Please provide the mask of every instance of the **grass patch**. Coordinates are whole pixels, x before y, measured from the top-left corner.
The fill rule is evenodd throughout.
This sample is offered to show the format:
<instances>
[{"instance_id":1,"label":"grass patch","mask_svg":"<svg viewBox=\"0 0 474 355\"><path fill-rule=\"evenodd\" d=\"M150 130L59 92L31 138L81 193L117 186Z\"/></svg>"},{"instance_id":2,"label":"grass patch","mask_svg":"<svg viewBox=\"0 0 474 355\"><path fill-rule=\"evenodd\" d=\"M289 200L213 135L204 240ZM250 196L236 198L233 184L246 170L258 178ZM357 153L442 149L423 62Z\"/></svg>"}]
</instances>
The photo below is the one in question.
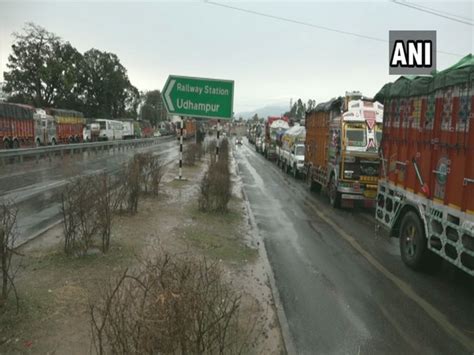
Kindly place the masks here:
<instances>
[{"instance_id":1,"label":"grass patch","mask_svg":"<svg viewBox=\"0 0 474 355\"><path fill-rule=\"evenodd\" d=\"M67 256L62 249L58 250L57 248L51 250L51 252L36 258L32 267L39 270L44 269L59 269L66 271L74 270L75 271L79 271L85 269L91 269L95 270L97 267L110 266L117 266L125 264L133 258L137 248L123 244L123 243L112 242L110 249L106 254L102 254L98 249L96 253L93 253L79 257Z\"/></svg>"},{"instance_id":2,"label":"grass patch","mask_svg":"<svg viewBox=\"0 0 474 355\"><path fill-rule=\"evenodd\" d=\"M240 263L244 263L253 261L257 258L258 250L249 247L244 244L234 236L224 235L220 233L213 234L208 231L197 230L195 226L191 226L184 231L184 235L187 240L191 241L193 245L201 249L209 256L214 259Z\"/></svg>"},{"instance_id":3,"label":"grass patch","mask_svg":"<svg viewBox=\"0 0 474 355\"><path fill-rule=\"evenodd\" d=\"M174 189L178 189L183 187L189 185L190 180L180 180L174 179L166 183L167 186L172 188Z\"/></svg>"},{"instance_id":4,"label":"grass patch","mask_svg":"<svg viewBox=\"0 0 474 355\"><path fill-rule=\"evenodd\" d=\"M237 263L253 262L257 257L258 251L250 247L245 244L242 236L242 232L240 227L243 219L242 211L238 208L238 204L233 204L226 213L208 213L200 211L194 203L186 207L185 213L190 217L193 222L180 230L185 239L191 242L192 245L204 251L206 255L214 259Z\"/></svg>"}]
</instances>

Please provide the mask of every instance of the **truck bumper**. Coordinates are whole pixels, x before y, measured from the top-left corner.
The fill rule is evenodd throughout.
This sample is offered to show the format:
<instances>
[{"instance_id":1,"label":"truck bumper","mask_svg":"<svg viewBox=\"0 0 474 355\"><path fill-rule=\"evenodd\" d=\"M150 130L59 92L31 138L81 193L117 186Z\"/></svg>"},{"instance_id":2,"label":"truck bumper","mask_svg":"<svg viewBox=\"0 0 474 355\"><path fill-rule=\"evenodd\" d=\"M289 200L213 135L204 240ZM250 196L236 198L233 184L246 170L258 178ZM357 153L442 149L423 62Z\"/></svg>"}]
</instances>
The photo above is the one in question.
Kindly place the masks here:
<instances>
[{"instance_id":1,"label":"truck bumper","mask_svg":"<svg viewBox=\"0 0 474 355\"><path fill-rule=\"evenodd\" d=\"M376 204L376 200L377 192L376 190L367 190L360 192L353 192L341 191L341 203L343 207L353 207L357 205L362 206L365 208L375 208Z\"/></svg>"}]
</instances>

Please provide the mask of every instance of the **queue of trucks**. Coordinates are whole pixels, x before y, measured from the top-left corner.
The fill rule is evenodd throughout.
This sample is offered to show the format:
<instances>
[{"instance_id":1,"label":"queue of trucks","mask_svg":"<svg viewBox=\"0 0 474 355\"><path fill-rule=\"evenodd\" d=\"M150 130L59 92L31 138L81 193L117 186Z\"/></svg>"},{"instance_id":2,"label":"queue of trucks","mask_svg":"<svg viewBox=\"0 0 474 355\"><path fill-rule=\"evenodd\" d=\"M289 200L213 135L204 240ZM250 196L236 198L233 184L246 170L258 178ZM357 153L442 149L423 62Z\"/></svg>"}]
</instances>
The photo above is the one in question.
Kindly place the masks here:
<instances>
[{"instance_id":1,"label":"queue of trucks","mask_svg":"<svg viewBox=\"0 0 474 355\"><path fill-rule=\"evenodd\" d=\"M429 76L401 77L393 83L386 84L373 99L364 98L360 92L349 92L345 95L320 104L306 113L304 126L285 128L286 118L270 117L263 123L258 122L251 125L248 131L248 140L269 159L273 159L287 172L305 178L312 191L326 190L331 205L335 207L353 207L356 203L368 207L375 207L376 222L387 229L392 237L398 237L402 261L412 269L432 270L440 265L443 259L474 277L474 163L472 159L474 152L474 126L469 123L474 117L474 56L468 55L450 68Z\"/></svg>"},{"instance_id":2,"label":"queue of trucks","mask_svg":"<svg viewBox=\"0 0 474 355\"><path fill-rule=\"evenodd\" d=\"M95 141L153 137L154 129L148 121L136 121L129 119L119 119L115 120L105 119L86 119L80 111L51 108L41 109L28 105L0 102L0 138L1 148L5 149L49 145Z\"/></svg>"}]
</instances>

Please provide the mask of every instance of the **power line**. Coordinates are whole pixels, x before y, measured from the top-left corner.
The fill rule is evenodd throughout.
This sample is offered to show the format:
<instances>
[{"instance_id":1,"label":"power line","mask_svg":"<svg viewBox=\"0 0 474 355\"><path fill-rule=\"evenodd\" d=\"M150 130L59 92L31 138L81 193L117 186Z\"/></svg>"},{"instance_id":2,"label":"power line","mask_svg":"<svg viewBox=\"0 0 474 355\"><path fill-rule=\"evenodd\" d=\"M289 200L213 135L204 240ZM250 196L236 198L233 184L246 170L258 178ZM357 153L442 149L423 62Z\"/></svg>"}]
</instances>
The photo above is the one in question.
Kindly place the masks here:
<instances>
[{"instance_id":1,"label":"power line","mask_svg":"<svg viewBox=\"0 0 474 355\"><path fill-rule=\"evenodd\" d=\"M406 2L408 1L390 0L395 4L404 6L423 12L435 15L436 16L451 20L457 22L465 24L472 26L474 26L474 23L471 21L466 21L460 18L459 17L458 19L456 15L448 14L450 15L444 15L443 12L424 6L421 6L414 4Z\"/></svg>"},{"instance_id":2,"label":"power line","mask_svg":"<svg viewBox=\"0 0 474 355\"><path fill-rule=\"evenodd\" d=\"M253 10L243 8L226 4L221 3L210 0L204 0L204 3L246 13L290 23L301 25L309 27L328 31L351 36L370 40L384 43L388 43L388 41L384 39L376 37L366 35L354 32L342 30L335 28L315 24L307 22L280 16L270 14ZM457 53L438 50L438 52L448 55L460 57L463 57L463 55Z\"/></svg>"},{"instance_id":3,"label":"power line","mask_svg":"<svg viewBox=\"0 0 474 355\"><path fill-rule=\"evenodd\" d=\"M472 17L466 17L456 14L445 11L435 9L424 5L418 4L416 4L417 7L435 11L442 14L455 17L461 19L467 20L467 21L471 22L473 21Z\"/></svg>"},{"instance_id":4,"label":"power line","mask_svg":"<svg viewBox=\"0 0 474 355\"><path fill-rule=\"evenodd\" d=\"M204 2L209 4L226 8L238 11L252 14L260 16L274 19L287 22L324 30L338 33L357 37L382 42L389 42L383 39L375 37L348 31L341 30L329 27L314 24L302 21L284 17L269 14L252 10L247 9L229 5L208 0L204 0Z\"/></svg>"}]
</instances>

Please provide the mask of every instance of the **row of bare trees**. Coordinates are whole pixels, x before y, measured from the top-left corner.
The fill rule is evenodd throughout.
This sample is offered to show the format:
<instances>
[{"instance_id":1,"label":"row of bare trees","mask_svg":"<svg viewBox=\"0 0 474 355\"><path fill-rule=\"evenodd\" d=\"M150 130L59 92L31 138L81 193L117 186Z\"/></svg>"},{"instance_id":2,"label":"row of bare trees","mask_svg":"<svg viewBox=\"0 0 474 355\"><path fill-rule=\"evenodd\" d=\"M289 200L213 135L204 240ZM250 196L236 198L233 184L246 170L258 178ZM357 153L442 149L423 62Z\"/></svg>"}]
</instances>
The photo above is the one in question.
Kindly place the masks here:
<instances>
[{"instance_id":1,"label":"row of bare trees","mask_svg":"<svg viewBox=\"0 0 474 355\"><path fill-rule=\"evenodd\" d=\"M220 144L218 158L216 158L215 151L215 143L209 145L208 149L209 157L210 157L208 169L203 178L200 185L200 194L198 200L199 210L206 212L216 212L223 213L227 211L227 207L232 195L231 176L229 164L229 144L227 139L223 139Z\"/></svg>"},{"instance_id":2,"label":"row of bare trees","mask_svg":"<svg viewBox=\"0 0 474 355\"><path fill-rule=\"evenodd\" d=\"M72 179L63 190L61 210L63 218L64 234L64 250L69 255L85 255L91 248L98 247L104 254L109 250L110 242L112 221L114 213L121 212L127 212L133 214L137 213L140 196L146 194L158 195L159 187L163 173L163 169L158 157L150 153L140 153L135 155L122 171L115 175L111 175L104 173L98 175L82 176Z\"/></svg>"}]
</instances>

